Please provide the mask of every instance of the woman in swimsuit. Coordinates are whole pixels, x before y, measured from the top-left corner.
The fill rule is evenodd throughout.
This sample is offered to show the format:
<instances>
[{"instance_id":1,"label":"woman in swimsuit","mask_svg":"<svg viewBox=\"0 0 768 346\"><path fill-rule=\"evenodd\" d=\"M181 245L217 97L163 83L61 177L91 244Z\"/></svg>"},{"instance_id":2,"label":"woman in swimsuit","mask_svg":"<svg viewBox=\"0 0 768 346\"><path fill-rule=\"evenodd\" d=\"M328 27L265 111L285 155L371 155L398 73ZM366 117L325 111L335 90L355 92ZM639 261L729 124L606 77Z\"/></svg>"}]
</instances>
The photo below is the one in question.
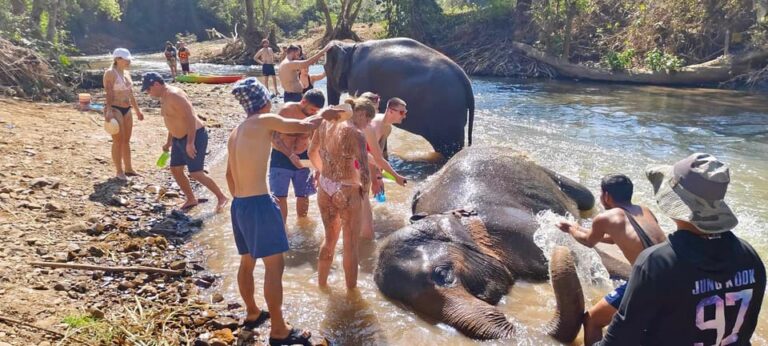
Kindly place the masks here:
<instances>
[{"instance_id":1,"label":"woman in swimsuit","mask_svg":"<svg viewBox=\"0 0 768 346\"><path fill-rule=\"evenodd\" d=\"M315 75L309 75L309 67L299 70L299 78L301 85L303 89L302 94L307 92L309 90L314 88L313 83L323 79L327 76L325 72ZM300 45L299 47L300 52L301 60L306 60L306 56L304 55L303 50Z\"/></svg>"},{"instance_id":2,"label":"woman in swimsuit","mask_svg":"<svg viewBox=\"0 0 768 346\"><path fill-rule=\"evenodd\" d=\"M322 287L326 287L339 235L343 230L343 263L346 285L349 290L356 288L358 269L358 242L362 217L362 200L368 198L370 180L365 137L362 130L369 125L375 114L375 109L370 100L360 98L345 101L353 106L353 115L348 121L324 121L317 130L310 143L309 154L313 164L322 173L318 179L318 204L325 230L325 239L319 253L318 274L318 284ZM360 162L360 169L355 169L355 161Z\"/></svg>"},{"instance_id":3,"label":"woman in swimsuit","mask_svg":"<svg viewBox=\"0 0 768 346\"><path fill-rule=\"evenodd\" d=\"M132 132L133 122L131 109L134 108L138 119L142 121L144 117L137 104L132 89L132 81L129 73L127 73L132 58L130 52L123 48L117 48L113 53L113 63L111 68L104 72L103 81L106 94L106 103L104 111L105 121L117 120L120 128L119 132L112 136L112 145L111 154L116 170L116 179L126 180L128 176L134 176L138 174L132 169L130 146L130 140Z\"/></svg>"}]
</instances>

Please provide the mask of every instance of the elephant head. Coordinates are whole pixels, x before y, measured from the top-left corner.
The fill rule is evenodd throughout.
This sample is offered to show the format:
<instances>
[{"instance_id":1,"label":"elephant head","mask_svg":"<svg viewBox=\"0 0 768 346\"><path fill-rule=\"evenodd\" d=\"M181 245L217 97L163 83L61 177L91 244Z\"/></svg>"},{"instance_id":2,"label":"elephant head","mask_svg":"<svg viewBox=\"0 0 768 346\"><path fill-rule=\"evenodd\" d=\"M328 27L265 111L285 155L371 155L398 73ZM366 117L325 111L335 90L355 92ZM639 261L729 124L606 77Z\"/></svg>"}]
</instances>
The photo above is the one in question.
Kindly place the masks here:
<instances>
[{"instance_id":1,"label":"elephant head","mask_svg":"<svg viewBox=\"0 0 768 346\"><path fill-rule=\"evenodd\" d=\"M348 44L338 41L332 41L330 50L326 54L326 59L324 67L327 77L327 95L329 104L338 104L341 94L348 90L348 75L351 63L351 57L354 45Z\"/></svg>"},{"instance_id":2,"label":"elephant head","mask_svg":"<svg viewBox=\"0 0 768 346\"><path fill-rule=\"evenodd\" d=\"M508 338L514 335L514 326L495 305L507 294L515 280L505 264L505 250L494 246L497 242L488 232L479 217L463 213L452 212L427 216L389 236L379 248L379 260L375 275L375 280L382 293L391 299L401 302L426 319L447 323L471 338L480 339ZM581 325L584 303L580 285L572 258L569 263L567 255L552 258L558 262L552 264L554 283L559 307L548 333L559 339L575 338Z\"/></svg>"}]
</instances>

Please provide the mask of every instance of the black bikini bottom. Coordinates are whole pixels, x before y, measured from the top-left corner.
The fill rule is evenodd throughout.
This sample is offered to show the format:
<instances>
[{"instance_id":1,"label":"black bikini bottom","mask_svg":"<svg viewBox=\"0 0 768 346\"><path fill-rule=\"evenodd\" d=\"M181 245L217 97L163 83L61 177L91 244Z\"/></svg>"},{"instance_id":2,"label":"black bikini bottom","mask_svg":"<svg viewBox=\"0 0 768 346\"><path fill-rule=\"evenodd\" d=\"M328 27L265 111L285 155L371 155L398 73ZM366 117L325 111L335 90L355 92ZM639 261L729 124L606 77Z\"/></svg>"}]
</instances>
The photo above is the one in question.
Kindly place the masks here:
<instances>
[{"instance_id":1,"label":"black bikini bottom","mask_svg":"<svg viewBox=\"0 0 768 346\"><path fill-rule=\"evenodd\" d=\"M111 106L111 107L120 111L123 116L125 116L131 109L131 107L125 107L113 106L115 105Z\"/></svg>"}]
</instances>

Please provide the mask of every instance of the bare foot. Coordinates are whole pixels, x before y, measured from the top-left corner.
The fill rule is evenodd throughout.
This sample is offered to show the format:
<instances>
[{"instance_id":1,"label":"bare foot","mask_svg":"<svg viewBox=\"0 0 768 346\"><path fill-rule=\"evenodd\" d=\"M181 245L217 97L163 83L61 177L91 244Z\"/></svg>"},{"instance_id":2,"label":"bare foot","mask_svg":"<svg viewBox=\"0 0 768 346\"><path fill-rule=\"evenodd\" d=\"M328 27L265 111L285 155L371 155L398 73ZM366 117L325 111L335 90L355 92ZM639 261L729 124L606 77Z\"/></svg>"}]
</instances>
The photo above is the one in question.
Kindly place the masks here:
<instances>
[{"instance_id":1,"label":"bare foot","mask_svg":"<svg viewBox=\"0 0 768 346\"><path fill-rule=\"evenodd\" d=\"M115 179L122 181L127 181L128 179L128 177L123 173L119 174L118 173L115 177Z\"/></svg>"},{"instance_id":2,"label":"bare foot","mask_svg":"<svg viewBox=\"0 0 768 346\"><path fill-rule=\"evenodd\" d=\"M186 211L198 205L199 203L200 202L196 199L188 199L179 209L182 211Z\"/></svg>"},{"instance_id":3,"label":"bare foot","mask_svg":"<svg viewBox=\"0 0 768 346\"><path fill-rule=\"evenodd\" d=\"M126 170L124 174L129 177L142 176L133 170Z\"/></svg>"},{"instance_id":4,"label":"bare foot","mask_svg":"<svg viewBox=\"0 0 768 346\"><path fill-rule=\"evenodd\" d=\"M221 213L222 212L229 201L229 199L225 197L223 197L218 199L218 204L217 204L215 212L217 213Z\"/></svg>"}]
</instances>

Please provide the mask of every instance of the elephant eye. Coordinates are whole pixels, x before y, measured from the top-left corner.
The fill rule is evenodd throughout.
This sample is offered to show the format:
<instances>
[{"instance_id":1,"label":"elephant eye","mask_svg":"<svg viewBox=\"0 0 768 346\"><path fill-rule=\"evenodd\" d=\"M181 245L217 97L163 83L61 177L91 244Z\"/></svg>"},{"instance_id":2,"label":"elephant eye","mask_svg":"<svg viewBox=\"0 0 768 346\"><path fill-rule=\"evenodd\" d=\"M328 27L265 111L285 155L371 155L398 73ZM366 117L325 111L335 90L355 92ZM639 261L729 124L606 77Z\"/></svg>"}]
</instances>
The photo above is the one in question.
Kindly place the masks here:
<instances>
[{"instance_id":1,"label":"elephant eye","mask_svg":"<svg viewBox=\"0 0 768 346\"><path fill-rule=\"evenodd\" d=\"M432 281L437 285L445 287L453 287L456 283L456 278L454 274L453 268L450 266L438 266L433 269L431 276Z\"/></svg>"}]
</instances>

